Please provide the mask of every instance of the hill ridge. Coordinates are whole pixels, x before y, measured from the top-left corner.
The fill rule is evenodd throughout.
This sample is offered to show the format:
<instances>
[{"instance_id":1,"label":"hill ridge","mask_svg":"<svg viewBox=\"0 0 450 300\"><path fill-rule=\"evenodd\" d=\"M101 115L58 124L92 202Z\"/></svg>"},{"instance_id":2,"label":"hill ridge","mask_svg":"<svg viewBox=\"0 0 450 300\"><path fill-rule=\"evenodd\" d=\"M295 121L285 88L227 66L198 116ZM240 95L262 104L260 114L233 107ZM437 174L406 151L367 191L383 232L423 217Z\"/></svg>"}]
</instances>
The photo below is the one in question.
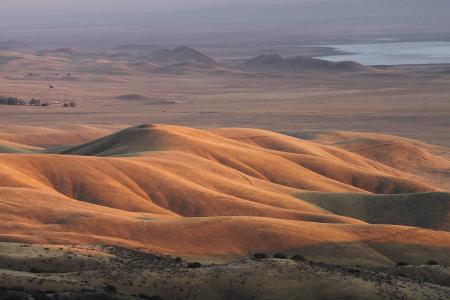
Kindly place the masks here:
<instances>
[{"instance_id":1,"label":"hill ridge","mask_svg":"<svg viewBox=\"0 0 450 300\"><path fill-rule=\"evenodd\" d=\"M352 61L344 61L336 62L315 58L298 56L284 57L276 53L274 54L264 54L248 59L241 64L241 68L259 71L307 71L335 71L358 72L367 72L374 71L374 68Z\"/></svg>"}]
</instances>

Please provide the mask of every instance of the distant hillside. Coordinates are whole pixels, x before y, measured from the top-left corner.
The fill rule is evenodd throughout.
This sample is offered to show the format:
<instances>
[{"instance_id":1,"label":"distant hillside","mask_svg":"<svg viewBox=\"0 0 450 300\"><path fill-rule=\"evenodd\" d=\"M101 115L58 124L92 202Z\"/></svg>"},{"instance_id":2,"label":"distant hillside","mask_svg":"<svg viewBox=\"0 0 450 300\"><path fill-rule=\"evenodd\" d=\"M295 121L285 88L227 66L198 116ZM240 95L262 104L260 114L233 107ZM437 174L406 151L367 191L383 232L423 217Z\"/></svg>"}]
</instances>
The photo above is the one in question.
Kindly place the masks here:
<instances>
[{"instance_id":1,"label":"distant hillside","mask_svg":"<svg viewBox=\"0 0 450 300\"><path fill-rule=\"evenodd\" d=\"M152 61L159 64L164 65L184 64L189 63L208 65L214 65L218 63L212 58L194 49L185 46L181 46L173 49L166 49L154 52L151 57Z\"/></svg>"},{"instance_id":2,"label":"distant hillside","mask_svg":"<svg viewBox=\"0 0 450 300\"><path fill-rule=\"evenodd\" d=\"M250 59L241 64L241 68L248 70L263 71L315 71L313 70L322 71L345 71L349 72L360 71L369 71L373 69L369 67L352 61L335 62L307 57L283 57L278 54L271 54L269 55L261 55Z\"/></svg>"},{"instance_id":3,"label":"distant hillside","mask_svg":"<svg viewBox=\"0 0 450 300\"><path fill-rule=\"evenodd\" d=\"M57 48L59 49L47 50L43 50L38 52L37 55L46 56L59 56L68 57L80 55L82 54L82 52L78 50L70 48Z\"/></svg>"}]
</instances>

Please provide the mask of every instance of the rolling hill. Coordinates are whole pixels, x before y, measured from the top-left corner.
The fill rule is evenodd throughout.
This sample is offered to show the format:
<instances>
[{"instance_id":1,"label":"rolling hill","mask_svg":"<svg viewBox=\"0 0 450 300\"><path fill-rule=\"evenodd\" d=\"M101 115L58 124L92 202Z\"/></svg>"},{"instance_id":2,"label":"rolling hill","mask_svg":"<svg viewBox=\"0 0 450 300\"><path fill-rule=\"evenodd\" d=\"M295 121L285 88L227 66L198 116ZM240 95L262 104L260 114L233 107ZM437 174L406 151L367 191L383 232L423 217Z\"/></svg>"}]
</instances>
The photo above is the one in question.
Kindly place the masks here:
<instances>
[{"instance_id":1,"label":"rolling hill","mask_svg":"<svg viewBox=\"0 0 450 300\"><path fill-rule=\"evenodd\" d=\"M433 259L447 265L450 241L449 224L449 209L450 197L447 189L433 185L433 180L413 170L400 169L390 160L376 159L376 152L364 155L336 146L268 131L252 129L220 129L202 130L178 126L145 124L108 135L106 128L80 127L64 136L64 129L37 129L54 134L56 148L33 148L29 154L9 153L0 154L0 216L5 222L0 224L0 241L45 244L102 244L139 248L147 251L201 259L226 260L256 252L274 253L278 251L303 254L312 260L338 264L357 264L375 266L388 266L400 261L421 264ZM6 144L19 141L32 147L46 142L28 137L25 132L9 129L9 133L0 135ZM103 137L73 146L68 141L83 140L103 132ZM433 146L416 142L412 150L432 151ZM433 153L431 158L449 161L446 156ZM401 156L408 152L392 150L391 156ZM430 170L436 167L428 156ZM393 137L377 136L381 140Z\"/></svg>"},{"instance_id":2,"label":"rolling hill","mask_svg":"<svg viewBox=\"0 0 450 300\"><path fill-rule=\"evenodd\" d=\"M351 61L333 62L325 60L306 57L283 57L277 54L272 54L268 55L261 55L244 61L240 66L243 70L258 71L267 71L290 72L313 71L332 71L355 72L369 72L374 70L373 68Z\"/></svg>"},{"instance_id":3,"label":"rolling hill","mask_svg":"<svg viewBox=\"0 0 450 300\"><path fill-rule=\"evenodd\" d=\"M192 48L184 46L182 46L172 49L168 49L160 50L153 52L151 56L153 62L163 65L171 65L187 63L193 63L205 65L213 65L218 63L212 58Z\"/></svg>"}]
</instances>

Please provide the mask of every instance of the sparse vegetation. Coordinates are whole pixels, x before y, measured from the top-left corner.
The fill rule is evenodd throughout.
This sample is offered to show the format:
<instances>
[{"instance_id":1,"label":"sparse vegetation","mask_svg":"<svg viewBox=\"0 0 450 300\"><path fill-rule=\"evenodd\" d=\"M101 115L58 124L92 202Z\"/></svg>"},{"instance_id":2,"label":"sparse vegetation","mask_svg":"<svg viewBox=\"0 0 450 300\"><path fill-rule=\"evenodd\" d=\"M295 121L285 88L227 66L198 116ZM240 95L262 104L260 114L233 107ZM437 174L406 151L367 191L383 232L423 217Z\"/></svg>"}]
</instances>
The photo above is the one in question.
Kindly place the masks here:
<instances>
[{"instance_id":1,"label":"sparse vegetation","mask_svg":"<svg viewBox=\"0 0 450 300\"><path fill-rule=\"evenodd\" d=\"M188 263L187 267L190 268L198 268L202 267L202 264L198 262L191 262L193 263Z\"/></svg>"},{"instance_id":2,"label":"sparse vegetation","mask_svg":"<svg viewBox=\"0 0 450 300\"><path fill-rule=\"evenodd\" d=\"M255 259L263 259L267 258L267 255L263 253L255 253L254 256Z\"/></svg>"},{"instance_id":3,"label":"sparse vegetation","mask_svg":"<svg viewBox=\"0 0 450 300\"><path fill-rule=\"evenodd\" d=\"M281 253L275 253L273 257L277 259L287 259L287 256L285 254Z\"/></svg>"},{"instance_id":4,"label":"sparse vegetation","mask_svg":"<svg viewBox=\"0 0 450 300\"><path fill-rule=\"evenodd\" d=\"M397 268L398 267L408 266L409 264L410 263L402 262L398 262L397 264Z\"/></svg>"},{"instance_id":5,"label":"sparse vegetation","mask_svg":"<svg viewBox=\"0 0 450 300\"><path fill-rule=\"evenodd\" d=\"M40 269L36 267L31 267L29 271L31 272L29 273L43 273L43 270Z\"/></svg>"},{"instance_id":6,"label":"sparse vegetation","mask_svg":"<svg viewBox=\"0 0 450 300\"><path fill-rule=\"evenodd\" d=\"M383 268L359 266L352 267L309 262L299 265L282 261L271 260L266 263L255 263L250 260L244 260L221 264L218 268L212 265L204 265L200 272L188 272L183 265L175 264L175 258L151 254L109 246L101 249L94 248L97 253L93 260L103 261L102 251L106 256L112 255L116 259L109 260L107 264L95 269L67 273L61 270L52 272L51 276L39 275L32 276L33 281L23 281L23 288L21 292L0 289L0 296L21 295L23 299L90 299L94 300L145 299L161 300L166 299L207 299L211 289L222 295L232 292L238 300L242 291L249 291L254 294L254 299L260 299L265 296L272 299L282 299L279 295L291 294L300 299L309 299L307 294L302 294L295 285L285 286L282 282L296 282L301 277L307 287L319 284L330 284L334 287L346 287L350 284L360 284L367 288L357 298L362 299L368 295L378 295L378 285L400 288L402 293L408 290L422 291L420 287L424 282L429 283L433 290L428 289L426 293L434 296L447 291L439 283L441 279L431 274L440 274L443 267L429 268L420 265L416 266L418 272L407 272L401 269ZM76 282L75 289L62 291L60 287L55 288L56 282ZM54 255L44 247L34 246L33 250L48 256ZM269 282L274 283L274 288L262 291L261 287ZM9 278L19 278L24 275L12 271ZM73 257L78 253L66 248L64 251ZM7 278L0 271L0 281ZM15 246L22 251L27 251L23 247ZM425 272L431 276L420 277ZM68 256L62 256L68 263ZM292 260L296 255L288 256ZM378 297L371 297L375 299L385 299ZM395 280L390 279L395 275Z\"/></svg>"},{"instance_id":7,"label":"sparse vegetation","mask_svg":"<svg viewBox=\"0 0 450 300\"><path fill-rule=\"evenodd\" d=\"M27 105L27 102L24 100L20 99L16 97L8 97L0 96L0 105Z\"/></svg>"},{"instance_id":8,"label":"sparse vegetation","mask_svg":"<svg viewBox=\"0 0 450 300\"><path fill-rule=\"evenodd\" d=\"M21 106L32 106L36 107L39 106L44 107L51 106L55 106L61 105L59 101L49 102L43 102L39 99L32 98L28 101L15 97L10 97L0 96L0 105ZM63 107L76 107L76 103L74 102L67 102L62 104Z\"/></svg>"},{"instance_id":9,"label":"sparse vegetation","mask_svg":"<svg viewBox=\"0 0 450 300\"><path fill-rule=\"evenodd\" d=\"M304 257L301 255L293 255L291 258L292 260L297 261L304 261L306 260L305 257Z\"/></svg>"},{"instance_id":10,"label":"sparse vegetation","mask_svg":"<svg viewBox=\"0 0 450 300\"><path fill-rule=\"evenodd\" d=\"M67 102L69 103L65 103L64 102L63 107L76 107L76 103L74 102Z\"/></svg>"}]
</instances>

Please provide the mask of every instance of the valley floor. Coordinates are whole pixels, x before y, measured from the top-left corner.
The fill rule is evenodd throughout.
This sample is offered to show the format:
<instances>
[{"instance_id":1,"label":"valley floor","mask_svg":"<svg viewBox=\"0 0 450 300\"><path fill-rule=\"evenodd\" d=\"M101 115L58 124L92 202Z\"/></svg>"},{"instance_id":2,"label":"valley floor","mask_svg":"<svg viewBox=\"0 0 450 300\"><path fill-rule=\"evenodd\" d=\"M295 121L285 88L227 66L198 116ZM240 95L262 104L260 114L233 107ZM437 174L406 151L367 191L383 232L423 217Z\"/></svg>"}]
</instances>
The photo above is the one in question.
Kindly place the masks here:
<instances>
[{"instance_id":1,"label":"valley floor","mask_svg":"<svg viewBox=\"0 0 450 300\"><path fill-rule=\"evenodd\" d=\"M438 145L450 146L449 66L419 66L391 67L367 74L362 73L320 72L285 74L259 74L231 73L160 74L140 73L101 74L74 71L72 65L54 68L58 70L73 70L71 80L54 79L46 75L56 71L38 69L39 77L30 77L19 68L14 68L9 71L0 71L1 96L14 96L25 99L37 98L47 101L76 102L76 108L55 107L26 107L0 106L0 123L4 125L63 126L70 124L121 124L126 127L149 122L205 128L226 127L238 127L257 128L275 131L292 130L328 131L332 130L376 132L407 137ZM49 82L54 85L54 89L48 89Z\"/></svg>"}]
</instances>

